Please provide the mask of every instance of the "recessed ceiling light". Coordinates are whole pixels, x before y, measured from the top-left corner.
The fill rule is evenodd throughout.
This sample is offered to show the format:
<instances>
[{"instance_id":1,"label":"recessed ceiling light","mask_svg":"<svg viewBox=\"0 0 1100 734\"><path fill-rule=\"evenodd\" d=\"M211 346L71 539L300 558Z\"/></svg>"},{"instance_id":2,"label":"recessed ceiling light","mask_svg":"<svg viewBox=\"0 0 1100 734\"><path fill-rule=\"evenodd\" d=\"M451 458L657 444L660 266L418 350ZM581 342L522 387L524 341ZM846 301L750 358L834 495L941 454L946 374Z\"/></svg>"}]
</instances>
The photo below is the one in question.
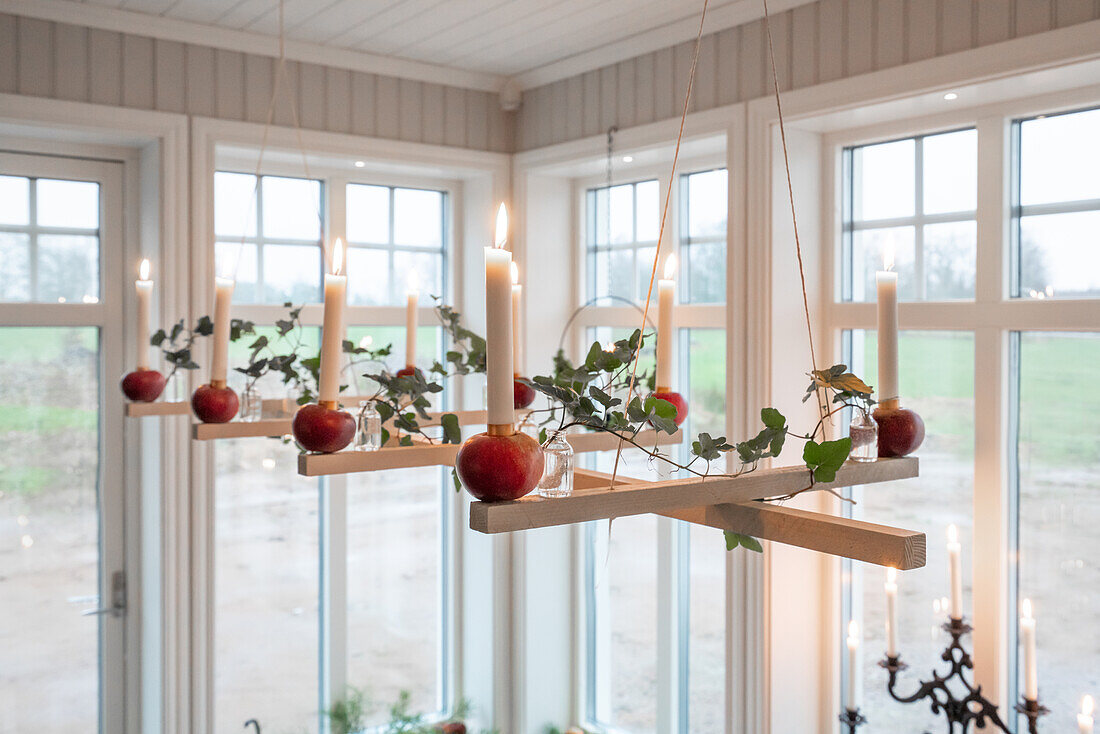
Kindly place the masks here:
<instances>
[{"instance_id":1,"label":"recessed ceiling light","mask_svg":"<svg viewBox=\"0 0 1100 734\"><path fill-rule=\"evenodd\" d=\"M949 101L954 100L958 98L958 94L953 92L949 92L944 95L944 99Z\"/></svg>"},{"instance_id":2,"label":"recessed ceiling light","mask_svg":"<svg viewBox=\"0 0 1100 734\"><path fill-rule=\"evenodd\" d=\"M624 163L630 163L634 160L632 156L623 156L622 161Z\"/></svg>"},{"instance_id":3,"label":"recessed ceiling light","mask_svg":"<svg viewBox=\"0 0 1100 734\"><path fill-rule=\"evenodd\" d=\"M361 160L357 160L354 164L356 168L361 168L365 166L365 162Z\"/></svg>"}]
</instances>

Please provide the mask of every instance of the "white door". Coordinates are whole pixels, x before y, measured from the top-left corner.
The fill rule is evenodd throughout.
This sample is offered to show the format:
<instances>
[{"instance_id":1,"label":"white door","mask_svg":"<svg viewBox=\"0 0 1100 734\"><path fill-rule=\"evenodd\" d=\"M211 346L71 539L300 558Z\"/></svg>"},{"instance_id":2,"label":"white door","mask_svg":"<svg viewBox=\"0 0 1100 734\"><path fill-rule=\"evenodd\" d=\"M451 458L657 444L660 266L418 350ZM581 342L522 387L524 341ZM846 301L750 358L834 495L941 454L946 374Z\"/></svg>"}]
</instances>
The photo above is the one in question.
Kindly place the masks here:
<instances>
[{"instance_id":1,"label":"white door","mask_svg":"<svg viewBox=\"0 0 1100 734\"><path fill-rule=\"evenodd\" d=\"M114 734L124 731L126 590L122 474L122 401L117 382L122 373L122 165L116 162L0 152L0 734L94 732Z\"/></svg>"}]
</instances>

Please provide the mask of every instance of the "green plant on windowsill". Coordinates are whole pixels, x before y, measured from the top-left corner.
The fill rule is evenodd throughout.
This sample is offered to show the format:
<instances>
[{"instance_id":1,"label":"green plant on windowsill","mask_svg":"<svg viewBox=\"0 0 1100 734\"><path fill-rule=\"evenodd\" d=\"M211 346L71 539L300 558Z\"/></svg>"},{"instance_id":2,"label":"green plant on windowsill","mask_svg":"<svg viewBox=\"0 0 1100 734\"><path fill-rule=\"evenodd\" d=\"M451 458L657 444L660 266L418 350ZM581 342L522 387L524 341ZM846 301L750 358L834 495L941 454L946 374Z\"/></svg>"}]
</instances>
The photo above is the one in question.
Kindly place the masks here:
<instances>
[{"instance_id":1,"label":"green plant on windowsill","mask_svg":"<svg viewBox=\"0 0 1100 734\"><path fill-rule=\"evenodd\" d=\"M449 717L442 721L429 721L425 714L411 711L411 695L409 691L401 691L396 702L389 707L389 720L377 730L383 734L468 734L464 719L468 717L471 708L468 700L462 699L456 703ZM367 730L366 715L371 711L365 691L349 686L345 698L335 702L330 709L322 712L329 720L332 734L358 734ZM483 730L479 734L499 734L498 730Z\"/></svg>"}]
</instances>

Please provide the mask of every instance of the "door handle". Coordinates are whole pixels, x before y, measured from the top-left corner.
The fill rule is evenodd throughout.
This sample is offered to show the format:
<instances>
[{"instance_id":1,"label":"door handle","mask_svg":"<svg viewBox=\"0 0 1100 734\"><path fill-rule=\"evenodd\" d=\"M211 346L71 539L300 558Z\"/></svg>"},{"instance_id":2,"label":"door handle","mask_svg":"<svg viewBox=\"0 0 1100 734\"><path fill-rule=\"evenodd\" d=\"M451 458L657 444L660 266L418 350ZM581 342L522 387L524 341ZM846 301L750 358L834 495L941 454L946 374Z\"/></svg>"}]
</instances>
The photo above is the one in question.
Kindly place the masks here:
<instances>
[{"instance_id":1,"label":"door handle","mask_svg":"<svg viewBox=\"0 0 1100 734\"><path fill-rule=\"evenodd\" d=\"M124 572L119 571L112 574L111 593L111 606L97 609L89 609L81 611L81 616L96 616L107 615L114 618L120 617L125 613L126 605L126 582Z\"/></svg>"}]
</instances>

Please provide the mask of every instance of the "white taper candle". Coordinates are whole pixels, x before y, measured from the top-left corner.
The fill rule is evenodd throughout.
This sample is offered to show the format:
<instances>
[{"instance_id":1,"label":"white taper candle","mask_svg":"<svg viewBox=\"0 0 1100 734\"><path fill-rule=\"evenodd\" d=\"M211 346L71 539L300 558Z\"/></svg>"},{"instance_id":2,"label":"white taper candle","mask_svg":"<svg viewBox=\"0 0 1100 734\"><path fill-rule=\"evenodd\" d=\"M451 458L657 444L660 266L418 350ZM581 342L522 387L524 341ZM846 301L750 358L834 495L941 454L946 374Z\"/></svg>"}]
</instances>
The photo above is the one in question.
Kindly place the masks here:
<instances>
[{"instance_id":1,"label":"white taper candle","mask_svg":"<svg viewBox=\"0 0 1100 734\"><path fill-rule=\"evenodd\" d=\"M665 262L664 277L658 283L657 359L656 370L656 386L658 391L667 391L671 389L673 344L675 337L675 329L673 321L673 313L675 297L675 283L674 278L677 265L676 253L670 253Z\"/></svg>"},{"instance_id":2,"label":"white taper candle","mask_svg":"<svg viewBox=\"0 0 1100 734\"><path fill-rule=\"evenodd\" d=\"M1030 599L1024 599L1021 605L1021 616L1019 621L1020 635L1020 641L1023 648L1023 664L1025 673L1024 698L1033 702L1038 700L1036 649L1036 621L1032 614L1032 605Z\"/></svg>"},{"instance_id":3,"label":"white taper candle","mask_svg":"<svg viewBox=\"0 0 1100 734\"><path fill-rule=\"evenodd\" d=\"M511 253L503 248L507 240L507 210L502 202L497 217L495 246L485 248L486 310L487 423L491 426L512 426L514 422L514 381L512 333L511 274Z\"/></svg>"},{"instance_id":4,"label":"white taper candle","mask_svg":"<svg viewBox=\"0 0 1100 734\"><path fill-rule=\"evenodd\" d=\"M958 527L953 524L948 527L948 538L947 547L949 567L950 597L950 617L954 620L962 620L962 584L961 561L961 546L958 539Z\"/></svg>"},{"instance_id":5,"label":"white taper candle","mask_svg":"<svg viewBox=\"0 0 1100 734\"><path fill-rule=\"evenodd\" d=\"M339 399L340 375L343 360L344 316L347 277L341 273L343 264L344 251L343 242L339 238L333 243L332 272L325 275L324 286L324 307L322 331L322 345L320 358L318 400L322 403L335 403Z\"/></svg>"},{"instance_id":6,"label":"white taper candle","mask_svg":"<svg viewBox=\"0 0 1100 734\"><path fill-rule=\"evenodd\" d=\"M884 587L886 596L886 625L887 647L887 657L897 658L897 596L898 592L897 577L897 570L892 567L887 569Z\"/></svg>"},{"instance_id":7,"label":"white taper candle","mask_svg":"<svg viewBox=\"0 0 1100 734\"><path fill-rule=\"evenodd\" d=\"M418 313L419 291L416 285L416 275L414 271L410 276L409 288L407 292L406 323L406 366L411 368L415 366L416 360L416 340L418 324Z\"/></svg>"},{"instance_id":8,"label":"white taper candle","mask_svg":"<svg viewBox=\"0 0 1100 734\"><path fill-rule=\"evenodd\" d=\"M850 620L848 628L847 646L848 652L848 680L846 702L846 708L850 711L855 711L858 707L857 697L858 687L858 664L859 632L858 625L855 620Z\"/></svg>"},{"instance_id":9,"label":"white taper candle","mask_svg":"<svg viewBox=\"0 0 1100 734\"><path fill-rule=\"evenodd\" d=\"M140 370L147 369L149 365L151 307L152 299L153 281L149 279L150 273L150 263L148 259L142 259L139 270L139 279L135 283L137 302L136 341L136 367Z\"/></svg>"},{"instance_id":10,"label":"white taper candle","mask_svg":"<svg viewBox=\"0 0 1100 734\"><path fill-rule=\"evenodd\" d=\"M1081 709L1081 713L1077 715L1077 719L1079 730L1079 734L1093 734L1093 728L1094 722L1093 717L1094 703L1091 695L1085 695L1082 700Z\"/></svg>"},{"instance_id":11,"label":"white taper candle","mask_svg":"<svg viewBox=\"0 0 1100 734\"><path fill-rule=\"evenodd\" d=\"M886 403L897 400L899 395L898 370L898 302L897 298L898 276L896 272L892 272L894 258L892 250L888 249L884 256L884 270L877 273L876 278L877 287L878 375L877 397L880 403Z\"/></svg>"},{"instance_id":12,"label":"white taper candle","mask_svg":"<svg viewBox=\"0 0 1100 734\"><path fill-rule=\"evenodd\" d=\"M211 384L217 386L224 386L227 379L228 348L231 326L230 306L235 283L231 278L215 277L215 300L213 332L213 349L211 363Z\"/></svg>"}]
</instances>

